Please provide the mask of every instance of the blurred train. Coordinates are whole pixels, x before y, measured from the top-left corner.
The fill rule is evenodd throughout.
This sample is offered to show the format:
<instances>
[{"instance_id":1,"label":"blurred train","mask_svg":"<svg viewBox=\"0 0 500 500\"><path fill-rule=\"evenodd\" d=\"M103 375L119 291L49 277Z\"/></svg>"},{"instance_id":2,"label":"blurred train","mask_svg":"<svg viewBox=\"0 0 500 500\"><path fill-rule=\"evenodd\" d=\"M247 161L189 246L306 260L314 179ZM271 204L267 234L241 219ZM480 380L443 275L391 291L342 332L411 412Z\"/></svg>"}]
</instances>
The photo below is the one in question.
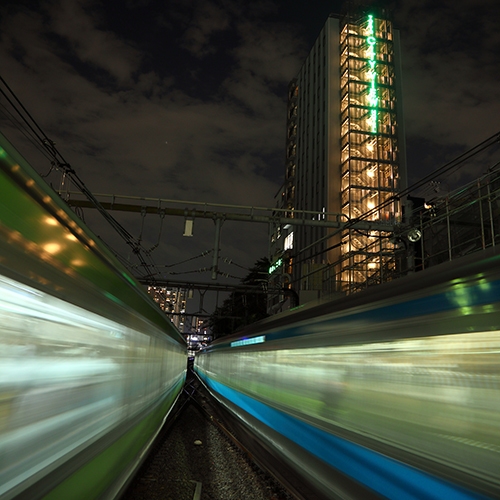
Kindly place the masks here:
<instances>
[{"instance_id":1,"label":"blurred train","mask_svg":"<svg viewBox=\"0 0 500 500\"><path fill-rule=\"evenodd\" d=\"M218 339L195 357L195 371L216 398L243 421L250 432L267 446L277 458L276 462L288 464L299 478L320 492L317 498L461 499L500 498L500 251L497 247L335 301L269 318L235 335Z\"/></svg>"},{"instance_id":2,"label":"blurred train","mask_svg":"<svg viewBox=\"0 0 500 500\"><path fill-rule=\"evenodd\" d=\"M139 465L181 391L186 376L187 348L183 337L132 277L110 252L84 225L4 138L0 135L0 498L92 499L118 497Z\"/></svg>"}]
</instances>

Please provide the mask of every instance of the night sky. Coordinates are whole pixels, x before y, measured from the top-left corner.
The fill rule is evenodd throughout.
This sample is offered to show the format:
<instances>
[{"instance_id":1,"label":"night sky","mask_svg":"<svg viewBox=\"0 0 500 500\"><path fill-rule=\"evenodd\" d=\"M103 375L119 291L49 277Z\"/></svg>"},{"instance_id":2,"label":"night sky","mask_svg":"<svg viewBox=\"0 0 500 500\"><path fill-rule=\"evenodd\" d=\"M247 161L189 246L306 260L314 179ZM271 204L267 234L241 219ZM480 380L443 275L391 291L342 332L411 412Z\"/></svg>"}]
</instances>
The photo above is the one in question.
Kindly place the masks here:
<instances>
[{"instance_id":1,"label":"night sky","mask_svg":"<svg viewBox=\"0 0 500 500\"><path fill-rule=\"evenodd\" d=\"M270 207L274 205L274 196L283 181L287 84L296 74L330 12L341 12L341 2L331 1L146 0L112 1L70 0L49 1L3 0L0 7L0 74L92 192ZM401 31L405 122L410 183L415 181L500 130L500 3L494 0L465 0L441 1L406 0L387 3L393 12L395 27ZM153 256L157 264L170 265L213 248L213 222L195 220L194 238L182 238L183 220L170 220L162 230L161 243ZM246 268L267 253L267 229L263 225L224 223L221 255ZM0 129L41 174L48 171L51 163L22 138L8 119L8 104L0 95ZM478 176L499 160L489 154L442 181L440 190L446 190ZM114 245L114 237L94 211L85 210L86 222L105 240ZM155 244L159 233L158 218L149 216L142 235L146 247ZM136 214L114 214L133 234L138 235L141 220ZM191 261L182 267L169 268L170 272L195 271L211 264L209 257ZM210 281L210 273L198 273L177 276L194 281ZM228 263L225 270L232 275L244 276L245 270ZM61 176L55 171L47 178L56 188ZM128 249L115 246L124 256Z\"/></svg>"}]
</instances>

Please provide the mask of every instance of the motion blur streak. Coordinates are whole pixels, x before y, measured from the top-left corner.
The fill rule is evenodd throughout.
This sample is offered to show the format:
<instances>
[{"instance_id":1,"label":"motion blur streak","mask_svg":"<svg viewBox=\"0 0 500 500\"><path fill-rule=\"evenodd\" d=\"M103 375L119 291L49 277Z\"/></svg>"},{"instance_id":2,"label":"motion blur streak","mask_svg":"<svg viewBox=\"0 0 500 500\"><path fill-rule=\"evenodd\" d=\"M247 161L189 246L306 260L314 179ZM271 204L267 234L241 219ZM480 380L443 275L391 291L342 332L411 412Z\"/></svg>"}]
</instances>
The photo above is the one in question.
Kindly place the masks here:
<instances>
[{"instance_id":1,"label":"motion blur streak","mask_svg":"<svg viewBox=\"0 0 500 500\"><path fill-rule=\"evenodd\" d=\"M0 183L2 187L0 206L0 493L1 499L18 498L76 499L113 498L119 496L142 460L180 393L186 375L187 349L183 338L135 280L13 148L0 134Z\"/></svg>"},{"instance_id":2,"label":"motion blur streak","mask_svg":"<svg viewBox=\"0 0 500 500\"><path fill-rule=\"evenodd\" d=\"M161 344L155 349L149 348L150 337L3 277L0 277L0 324L4 325L0 333L0 379L1 383L0 416L1 446L0 494L5 493L16 483L37 472L84 442L103 434L106 430L150 404L164 392L175 386L179 378L179 373L168 373L160 379L162 358L166 354ZM149 390L144 392L138 376L142 372L149 373ZM139 363L136 355L142 351L149 353Z\"/></svg>"},{"instance_id":3,"label":"motion blur streak","mask_svg":"<svg viewBox=\"0 0 500 500\"><path fill-rule=\"evenodd\" d=\"M448 265L389 283L344 299L268 320L228 339L218 340L195 359L196 371L213 393L233 411L250 420L250 425L275 446L277 453L293 454L298 443L305 453L296 458L308 480L321 484L326 496L333 496L330 483L313 463L316 458L384 497L398 499L404 490L405 498L440 498L440 487L450 488L445 498L497 498L500 493L500 333L500 259L495 248ZM264 335L267 342L238 344L238 340ZM373 452L353 461L352 456L362 448ZM394 459L407 465L397 469ZM368 458L376 460L366 469Z\"/></svg>"}]
</instances>

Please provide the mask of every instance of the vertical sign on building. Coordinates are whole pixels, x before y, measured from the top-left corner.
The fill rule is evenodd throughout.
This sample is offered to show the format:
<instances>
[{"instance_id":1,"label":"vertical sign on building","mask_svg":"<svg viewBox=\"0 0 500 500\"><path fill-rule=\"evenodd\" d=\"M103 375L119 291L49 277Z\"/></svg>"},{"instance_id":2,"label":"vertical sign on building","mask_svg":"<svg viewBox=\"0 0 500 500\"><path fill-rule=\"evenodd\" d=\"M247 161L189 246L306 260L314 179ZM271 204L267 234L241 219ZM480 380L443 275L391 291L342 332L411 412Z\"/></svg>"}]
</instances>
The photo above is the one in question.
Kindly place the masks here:
<instances>
[{"instance_id":1,"label":"vertical sign on building","mask_svg":"<svg viewBox=\"0 0 500 500\"><path fill-rule=\"evenodd\" d=\"M342 232L341 258L338 266L341 286L346 292L359 290L371 284L379 283L388 279L395 268L395 255L389 232L384 230L383 225L398 218L398 208L394 196L398 190L398 155L394 51L391 22L384 17L367 14L359 16L355 13L346 17L340 32L341 94L341 212L351 220L356 219L368 220L374 223L373 230L364 232L349 228Z\"/></svg>"},{"instance_id":2,"label":"vertical sign on building","mask_svg":"<svg viewBox=\"0 0 500 500\"><path fill-rule=\"evenodd\" d=\"M378 99L376 85L377 78L376 67L376 42L373 15L369 15L368 18L367 30L368 34L367 38L368 50L367 50L369 70L368 71L368 80L370 84L368 96L368 101L371 108L370 115L371 131L376 134L377 130L377 113Z\"/></svg>"}]
</instances>

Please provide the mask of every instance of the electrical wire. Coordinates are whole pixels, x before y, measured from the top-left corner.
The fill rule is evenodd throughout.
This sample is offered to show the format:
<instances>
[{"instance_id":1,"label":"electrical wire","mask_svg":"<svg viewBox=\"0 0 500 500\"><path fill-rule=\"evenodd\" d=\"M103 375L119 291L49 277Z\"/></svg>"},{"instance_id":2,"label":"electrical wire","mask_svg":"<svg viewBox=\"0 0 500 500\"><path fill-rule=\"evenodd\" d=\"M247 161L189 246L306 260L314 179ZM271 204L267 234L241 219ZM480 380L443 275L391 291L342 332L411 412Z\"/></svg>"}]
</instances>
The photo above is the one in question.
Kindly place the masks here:
<instances>
[{"instance_id":1,"label":"electrical wire","mask_svg":"<svg viewBox=\"0 0 500 500\"><path fill-rule=\"evenodd\" d=\"M177 262L173 264L157 266L158 268L162 267L167 268L173 267L179 265L205 256L208 255L213 252L213 248L212 250L208 250L204 251L200 254L189 258L182 261Z\"/></svg>"},{"instance_id":2,"label":"electrical wire","mask_svg":"<svg viewBox=\"0 0 500 500\"><path fill-rule=\"evenodd\" d=\"M104 218L130 247L144 268L149 270L150 265L146 263L144 256L145 251L141 246L140 241L134 238L112 215L108 213L83 182L73 168L56 147L55 144L45 133L15 94L2 76L0 74L0 80L9 92L13 99L11 99L4 90L0 88L0 92L20 117L27 127L44 147L54 164L53 166L66 174L74 184L87 198ZM153 276L153 273L147 272L147 276Z\"/></svg>"},{"instance_id":3,"label":"electrical wire","mask_svg":"<svg viewBox=\"0 0 500 500\"><path fill-rule=\"evenodd\" d=\"M383 208L407 195L441 176L446 173L451 174L452 169L457 169L463 166L464 162L487 149L500 142L500 133L499 131L444 165L434 172L432 172L404 190L399 192L357 218L351 219L340 229L324 236L299 252L295 257L294 263L296 265L309 260L313 257L325 254L328 251L341 245L341 243L337 243L324 249L318 251L301 259L297 259L297 255L315 246L321 242L329 239L344 230L353 229L362 234L361 231L355 228L356 223L365 220L376 213ZM296 279L291 282L301 281ZM494 168L497 164L490 168Z\"/></svg>"},{"instance_id":4,"label":"electrical wire","mask_svg":"<svg viewBox=\"0 0 500 500\"><path fill-rule=\"evenodd\" d=\"M50 161L51 159L45 148L41 145L38 137L26 126L21 122L7 109L3 103L0 103L1 110L0 111L8 121L10 121L26 138L46 159ZM0 88L0 93L5 94Z\"/></svg>"},{"instance_id":5,"label":"electrical wire","mask_svg":"<svg viewBox=\"0 0 500 500\"><path fill-rule=\"evenodd\" d=\"M233 260L227 257L221 257L223 262L229 264L229 265L233 265L237 267L247 271L251 271L251 269L247 267L243 266L232 261Z\"/></svg>"},{"instance_id":6,"label":"electrical wire","mask_svg":"<svg viewBox=\"0 0 500 500\"><path fill-rule=\"evenodd\" d=\"M464 162L483 151L492 146L500 141L500 131L491 136L444 165L436 171L429 174L407 188L390 197L386 200L367 212L366 212L356 219L351 219L349 226L356 222L367 218L376 213L381 209L395 201L400 199L408 195L412 192L434 180L445 173L449 172L453 169L463 165Z\"/></svg>"}]
</instances>

